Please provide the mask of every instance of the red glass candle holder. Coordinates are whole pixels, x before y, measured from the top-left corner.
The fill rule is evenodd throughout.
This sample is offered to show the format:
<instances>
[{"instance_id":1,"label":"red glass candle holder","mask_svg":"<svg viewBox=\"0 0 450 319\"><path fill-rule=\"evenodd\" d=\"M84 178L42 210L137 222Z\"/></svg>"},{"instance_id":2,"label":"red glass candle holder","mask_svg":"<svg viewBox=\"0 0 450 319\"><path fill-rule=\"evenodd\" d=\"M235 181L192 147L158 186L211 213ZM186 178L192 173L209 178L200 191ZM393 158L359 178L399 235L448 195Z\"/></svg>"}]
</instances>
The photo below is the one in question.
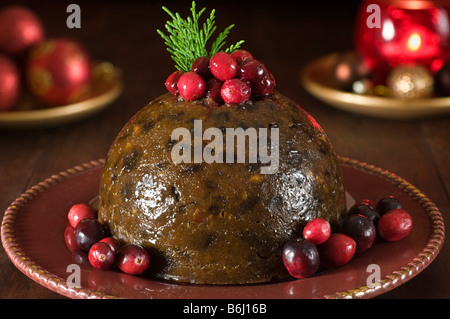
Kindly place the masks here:
<instances>
[{"instance_id":1,"label":"red glass candle holder","mask_svg":"<svg viewBox=\"0 0 450 319\"><path fill-rule=\"evenodd\" d=\"M438 71L446 61L450 61L450 0L364 0L360 6L356 21L354 36L356 50L360 53L364 61L372 71L374 82L383 83L388 73L395 67L399 65L421 65L427 68L432 74Z\"/></svg>"}]
</instances>

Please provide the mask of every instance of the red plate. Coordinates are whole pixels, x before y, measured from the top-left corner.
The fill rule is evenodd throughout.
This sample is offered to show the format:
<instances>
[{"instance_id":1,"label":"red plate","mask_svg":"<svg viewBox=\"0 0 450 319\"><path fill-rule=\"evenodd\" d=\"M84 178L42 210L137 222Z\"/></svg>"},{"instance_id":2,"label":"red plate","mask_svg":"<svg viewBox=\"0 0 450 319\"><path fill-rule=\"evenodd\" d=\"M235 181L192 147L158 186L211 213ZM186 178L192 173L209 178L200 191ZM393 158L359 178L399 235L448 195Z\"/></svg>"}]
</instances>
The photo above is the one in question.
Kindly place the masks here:
<instances>
[{"instance_id":1,"label":"red plate","mask_svg":"<svg viewBox=\"0 0 450 319\"><path fill-rule=\"evenodd\" d=\"M369 199L376 201L385 196L392 195L398 198L413 217L414 227L408 238L393 243L377 242L368 251L356 257L347 265L321 273L313 277L299 280L253 285L214 286L178 284L125 274L115 270L95 270L82 255L73 255L66 246L63 233L68 224L67 213L72 204L89 201L97 196L100 176L104 160L95 161L78 166L50 177L27 191L13 202L6 210L1 228L1 239L6 252L16 267L33 280L59 294L72 298L217 298L238 299L323 298L371 298L397 287L417 275L433 261L442 247L445 234L443 218L437 207L421 192L405 180L388 171L347 158L340 158L347 194L356 199ZM73 267L78 268L81 287L72 287L75 282Z\"/></svg>"}]
</instances>

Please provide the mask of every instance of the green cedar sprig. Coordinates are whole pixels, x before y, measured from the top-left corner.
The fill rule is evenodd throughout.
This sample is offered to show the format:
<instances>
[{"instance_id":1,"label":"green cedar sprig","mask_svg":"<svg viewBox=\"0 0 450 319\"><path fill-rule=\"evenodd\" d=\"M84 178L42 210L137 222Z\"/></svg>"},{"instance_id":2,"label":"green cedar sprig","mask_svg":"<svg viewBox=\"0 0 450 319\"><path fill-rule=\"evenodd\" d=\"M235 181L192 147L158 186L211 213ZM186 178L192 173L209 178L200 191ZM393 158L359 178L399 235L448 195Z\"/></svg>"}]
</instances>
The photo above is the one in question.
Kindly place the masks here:
<instances>
[{"instance_id":1,"label":"green cedar sprig","mask_svg":"<svg viewBox=\"0 0 450 319\"><path fill-rule=\"evenodd\" d=\"M226 42L225 40L234 24L230 25L222 32L218 36L211 46L209 53L206 48L206 44L216 29L215 22L215 9L211 11L209 16L200 29L199 20L206 8L201 9L197 14L195 1L193 1L191 9L192 17L182 18L179 13L173 13L163 5L162 9L172 18L172 21L167 21L165 25L168 35L164 34L159 28L157 32L162 38L167 46L167 50L176 64L175 66L178 70L189 71L193 62L199 57L207 56L211 57L222 49ZM225 49L224 52L231 53L239 48L245 40L241 40Z\"/></svg>"}]
</instances>

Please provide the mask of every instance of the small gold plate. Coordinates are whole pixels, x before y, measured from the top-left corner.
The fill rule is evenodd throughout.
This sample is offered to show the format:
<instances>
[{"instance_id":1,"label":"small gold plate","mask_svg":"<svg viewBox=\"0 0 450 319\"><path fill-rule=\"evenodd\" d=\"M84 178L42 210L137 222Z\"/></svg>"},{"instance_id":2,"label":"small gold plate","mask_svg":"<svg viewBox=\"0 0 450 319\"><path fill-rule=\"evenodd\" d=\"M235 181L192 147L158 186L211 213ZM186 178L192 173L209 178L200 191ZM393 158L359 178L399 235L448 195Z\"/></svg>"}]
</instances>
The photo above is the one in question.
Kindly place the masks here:
<instances>
[{"instance_id":1,"label":"small gold plate","mask_svg":"<svg viewBox=\"0 0 450 319\"><path fill-rule=\"evenodd\" d=\"M58 126L80 120L92 115L104 109L122 93L123 87L120 70L115 67L109 62L100 62L93 65L92 76L93 78L91 91L87 99L72 104L54 107L43 108L30 94L23 94L19 103L15 110L6 112L0 112L0 128L18 129L52 127Z\"/></svg>"},{"instance_id":2,"label":"small gold plate","mask_svg":"<svg viewBox=\"0 0 450 319\"><path fill-rule=\"evenodd\" d=\"M331 68L338 57L338 53L334 53L319 58L308 63L301 73L300 79L302 84L307 91L314 96L325 103L337 108L347 111L364 115L388 119L417 119L450 113L450 97L438 97L409 100L405 100L394 98L358 94L339 90L333 82L331 74Z\"/></svg>"}]
</instances>

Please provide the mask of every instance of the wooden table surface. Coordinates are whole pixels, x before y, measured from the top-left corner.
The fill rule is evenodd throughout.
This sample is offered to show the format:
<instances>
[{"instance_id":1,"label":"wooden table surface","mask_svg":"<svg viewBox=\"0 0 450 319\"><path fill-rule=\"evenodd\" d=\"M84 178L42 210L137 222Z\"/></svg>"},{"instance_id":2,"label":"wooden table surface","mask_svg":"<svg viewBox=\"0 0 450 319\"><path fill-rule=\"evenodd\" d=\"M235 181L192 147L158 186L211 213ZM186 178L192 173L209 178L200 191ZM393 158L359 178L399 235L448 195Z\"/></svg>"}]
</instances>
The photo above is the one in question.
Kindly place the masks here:
<instances>
[{"instance_id":1,"label":"wooden table surface","mask_svg":"<svg viewBox=\"0 0 450 319\"><path fill-rule=\"evenodd\" d=\"M389 120L367 117L341 111L320 102L305 91L299 81L300 70L312 59L331 52L351 50L353 26L358 1L321 2L303 5L280 0L276 2L198 1L198 7L216 8L218 30L232 23L236 25L230 36L229 43L246 39L244 48L250 51L271 69L277 80L277 89L297 102L317 120L327 133L337 153L389 170L404 178L426 194L438 206L447 224L450 216L450 116L416 120ZM21 1L39 14L46 28L48 37L67 36L75 38L85 46L93 58L111 62L122 70L125 85L123 94L104 111L87 119L68 125L40 129L22 130L0 129L0 210L2 215L11 202L26 190L49 176L82 163L105 157L115 136L130 117L148 102L165 92L164 81L174 67L161 39L156 32L156 28L163 28L167 16L161 9L162 3L175 11L186 14L191 1L166 2L130 1L80 1L82 24L80 29L67 29L67 3L60 1ZM450 298L450 257L447 240L440 253L433 263L415 278L385 294L380 298ZM0 298L64 298L36 283L16 269L7 256L4 250L0 247Z\"/></svg>"}]
</instances>

